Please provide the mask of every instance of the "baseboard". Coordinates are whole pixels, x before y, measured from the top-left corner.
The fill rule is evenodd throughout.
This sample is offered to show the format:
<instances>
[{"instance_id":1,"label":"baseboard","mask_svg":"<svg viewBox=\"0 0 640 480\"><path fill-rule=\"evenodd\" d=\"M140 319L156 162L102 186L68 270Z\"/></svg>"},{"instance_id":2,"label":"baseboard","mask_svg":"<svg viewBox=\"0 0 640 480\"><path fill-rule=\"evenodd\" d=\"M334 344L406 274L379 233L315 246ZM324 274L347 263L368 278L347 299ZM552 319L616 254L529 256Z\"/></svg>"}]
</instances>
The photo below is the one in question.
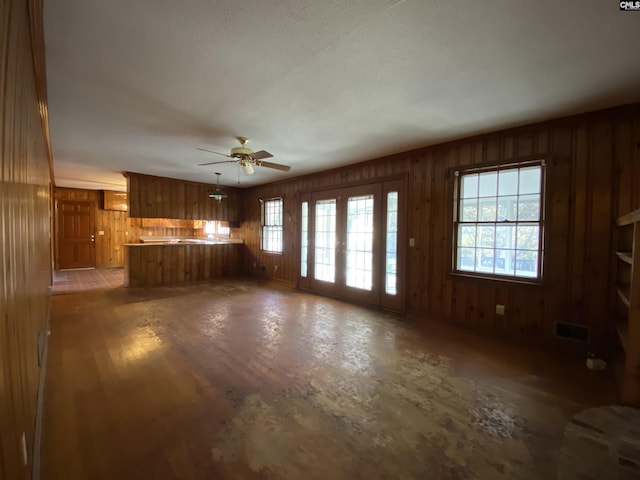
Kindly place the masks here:
<instances>
[{"instance_id":1,"label":"baseboard","mask_svg":"<svg viewBox=\"0 0 640 480\"><path fill-rule=\"evenodd\" d=\"M48 348L50 333L51 301L51 294L49 292L46 318L43 336L43 342L37 394L36 412L34 434L33 447L32 476L32 480L40 480L41 454L42 429L43 421L44 390L48 356Z\"/></svg>"}]
</instances>

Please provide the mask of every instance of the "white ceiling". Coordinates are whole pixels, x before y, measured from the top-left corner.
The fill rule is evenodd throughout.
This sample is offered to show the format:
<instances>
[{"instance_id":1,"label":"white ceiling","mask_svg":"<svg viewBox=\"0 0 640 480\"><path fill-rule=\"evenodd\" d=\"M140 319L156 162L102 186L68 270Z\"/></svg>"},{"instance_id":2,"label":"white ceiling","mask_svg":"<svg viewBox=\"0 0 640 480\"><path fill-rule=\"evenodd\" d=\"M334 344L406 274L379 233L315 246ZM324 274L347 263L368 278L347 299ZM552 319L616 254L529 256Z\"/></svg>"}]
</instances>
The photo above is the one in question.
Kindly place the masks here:
<instances>
[{"instance_id":1,"label":"white ceiling","mask_svg":"<svg viewBox=\"0 0 640 480\"><path fill-rule=\"evenodd\" d=\"M313 172L475 134L531 122L640 100L640 12L620 12L618 2L609 0L488 0L480 1L422 0L135 0L52 0L44 2L49 106L56 185L98 189L124 189L122 170L213 183L218 170L223 184L249 186ZM273 162L291 165L290 173L258 167L254 176L247 176L233 164L203 167L200 163L225 159L195 149L199 147L226 153L237 144L235 136L249 136L253 150L266 149L274 155Z\"/></svg>"}]
</instances>

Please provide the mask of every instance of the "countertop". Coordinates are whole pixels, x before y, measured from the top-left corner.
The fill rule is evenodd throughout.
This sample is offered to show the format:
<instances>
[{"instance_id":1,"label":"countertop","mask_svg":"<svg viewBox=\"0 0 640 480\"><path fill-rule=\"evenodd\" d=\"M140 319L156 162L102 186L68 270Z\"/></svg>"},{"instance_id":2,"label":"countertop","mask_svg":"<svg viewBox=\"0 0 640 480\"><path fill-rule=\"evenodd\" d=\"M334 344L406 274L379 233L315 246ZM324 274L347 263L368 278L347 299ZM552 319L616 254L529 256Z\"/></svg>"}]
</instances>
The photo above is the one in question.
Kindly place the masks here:
<instances>
[{"instance_id":1,"label":"countertop","mask_svg":"<svg viewBox=\"0 0 640 480\"><path fill-rule=\"evenodd\" d=\"M161 237L142 237L140 243L128 243L124 246L134 247L155 246L172 246L205 245L217 245L238 244L242 244L244 243L242 239L221 239L217 240L213 239L197 238L183 238Z\"/></svg>"}]
</instances>

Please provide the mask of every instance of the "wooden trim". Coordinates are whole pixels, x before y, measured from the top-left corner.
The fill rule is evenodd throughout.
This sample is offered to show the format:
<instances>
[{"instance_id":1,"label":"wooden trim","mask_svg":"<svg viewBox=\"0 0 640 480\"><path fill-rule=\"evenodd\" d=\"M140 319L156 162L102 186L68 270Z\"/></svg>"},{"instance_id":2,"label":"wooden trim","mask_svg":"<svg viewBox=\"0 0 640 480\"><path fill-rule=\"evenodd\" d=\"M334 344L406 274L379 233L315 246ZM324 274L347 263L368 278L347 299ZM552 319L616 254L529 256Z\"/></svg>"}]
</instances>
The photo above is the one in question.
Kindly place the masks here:
<instances>
[{"instance_id":1,"label":"wooden trim","mask_svg":"<svg viewBox=\"0 0 640 480\"><path fill-rule=\"evenodd\" d=\"M616 287L616 291L620 299L624 305L628 308L630 307L629 292L629 286L627 285L625 286L620 286Z\"/></svg>"},{"instance_id":2,"label":"wooden trim","mask_svg":"<svg viewBox=\"0 0 640 480\"><path fill-rule=\"evenodd\" d=\"M144 174L133 172L122 172L122 174L128 181L132 175L140 178L155 179L159 181L169 181L183 184L187 184L197 186L205 186L209 187L216 186L216 182L212 180L212 183L198 182L179 179L169 177L165 177L153 175ZM220 184L222 188L236 190L239 188Z\"/></svg>"},{"instance_id":3,"label":"wooden trim","mask_svg":"<svg viewBox=\"0 0 640 480\"><path fill-rule=\"evenodd\" d=\"M452 271L447 274L452 277L461 278L459 279L477 280L483 282L496 282L496 284L501 285L507 284L516 286L535 287L539 288L544 286L543 280L537 281L532 280L527 282L526 277L516 277L502 276L491 274L484 274L472 272L469 272L469 274L457 271Z\"/></svg>"},{"instance_id":4,"label":"wooden trim","mask_svg":"<svg viewBox=\"0 0 640 480\"><path fill-rule=\"evenodd\" d=\"M382 183L389 181L407 179L407 173L399 174L380 177L373 179L366 179L342 183L338 186L334 185L329 185L321 187L311 187L298 190L296 194L300 195L318 193L339 189L357 187ZM346 166L341 168L347 168ZM334 170L340 170L339 168Z\"/></svg>"},{"instance_id":5,"label":"wooden trim","mask_svg":"<svg viewBox=\"0 0 640 480\"><path fill-rule=\"evenodd\" d=\"M621 260L630 265L632 265L633 258L632 257L632 253L630 252L616 252L616 256Z\"/></svg>"},{"instance_id":6,"label":"wooden trim","mask_svg":"<svg viewBox=\"0 0 640 480\"><path fill-rule=\"evenodd\" d=\"M44 395L45 383L48 360L48 353L50 332L51 300L49 296L47 308L47 316L44 331L44 343L42 353L42 358L39 375L36 410L36 418L33 445L33 458L32 463L33 467L32 480L40 480L41 458L42 426L43 425Z\"/></svg>"},{"instance_id":7,"label":"wooden trim","mask_svg":"<svg viewBox=\"0 0 640 480\"><path fill-rule=\"evenodd\" d=\"M32 51L32 55L36 87L36 91L38 99L38 108L40 116L49 168L50 179L51 183L55 186L54 168L49 125L48 104L46 72L46 62L44 41L43 18L43 0L28 0L29 20L29 26Z\"/></svg>"},{"instance_id":8,"label":"wooden trim","mask_svg":"<svg viewBox=\"0 0 640 480\"><path fill-rule=\"evenodd\" d=\"M447 169L447 176L456 176L455 173L460 173L467 174L475 172L481 173L485 171L498 171L513 168L526 168L527 164L536 165L540 165L544 168L549 157L548 155L543 154L541 155L529 155L519 158L514 158L499 160L494 162L462 166L452 166Z\"/></svg>"},{"instance_id":9,"label":"wooden trim","mask_svg":"<svg viewBox=\"0 0 640 480\"><path fill-rule=\"evenodd\" d=\"M622 226L629 225L633 223L640 222L640 208L618 218L616 222L618 226Z\"/></svg>"}]
</instances>

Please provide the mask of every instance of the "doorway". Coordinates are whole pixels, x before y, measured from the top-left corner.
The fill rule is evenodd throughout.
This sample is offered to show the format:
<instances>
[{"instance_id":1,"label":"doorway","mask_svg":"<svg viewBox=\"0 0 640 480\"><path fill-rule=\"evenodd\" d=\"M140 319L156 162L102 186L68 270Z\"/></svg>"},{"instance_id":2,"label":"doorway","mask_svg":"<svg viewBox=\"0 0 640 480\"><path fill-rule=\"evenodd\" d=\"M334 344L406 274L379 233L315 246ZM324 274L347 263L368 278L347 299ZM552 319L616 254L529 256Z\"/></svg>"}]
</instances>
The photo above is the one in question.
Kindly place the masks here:
<instances>
[{"instance_id":1,"label":"doorway","mask_svg":"<svg viewBox=\"0 0 640 480\"><path fill-rule=\"evenodd\" d=\"M95 267L95 249L94 222L93 213L95 209L94 202L63 200L58 200L56 204L57 218L57 269L66 269L89 268Z\"/></svg>"},{"instance_id":2,"label":"doorway","mask_svg":"<svg viewBox=\"0 0 640 480\"><path fill-rule=\"evenodd\" d=\"M404 196L406 180L398 179L311 193L301 196L300 287L316 292L384 308L402 313L405 304L404 299L404 245L398 240L404 236L405 200Z\"/></svg>"}]
</instances>

